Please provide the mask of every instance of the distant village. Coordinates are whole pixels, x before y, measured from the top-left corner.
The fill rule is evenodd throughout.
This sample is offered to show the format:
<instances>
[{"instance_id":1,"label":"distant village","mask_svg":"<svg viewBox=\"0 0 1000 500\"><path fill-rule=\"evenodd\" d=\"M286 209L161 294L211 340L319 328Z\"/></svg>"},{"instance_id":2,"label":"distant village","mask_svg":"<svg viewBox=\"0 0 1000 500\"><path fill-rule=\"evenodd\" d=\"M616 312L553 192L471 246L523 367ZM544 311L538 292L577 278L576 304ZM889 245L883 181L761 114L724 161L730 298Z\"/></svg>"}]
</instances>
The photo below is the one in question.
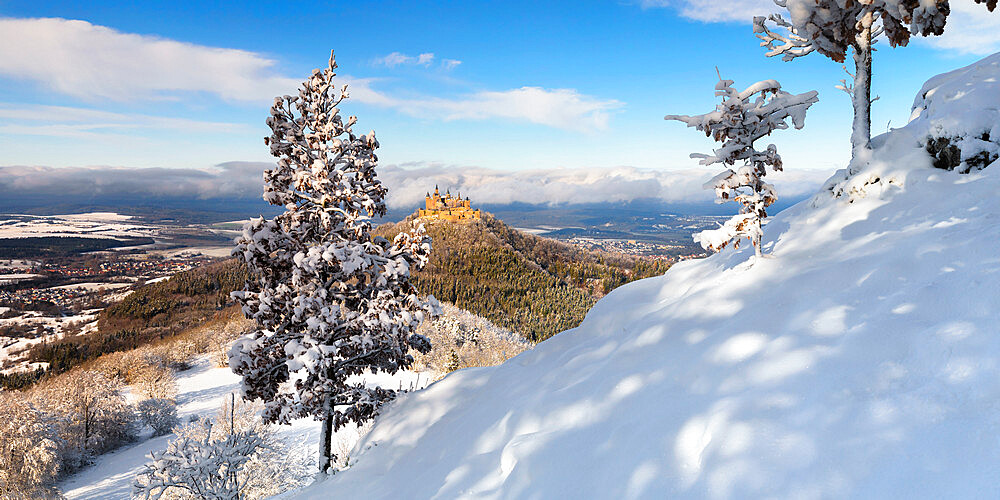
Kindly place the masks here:
<instances>
[{"instance_id":1,"label":"distant village","mask_svg":"<svg viewBox=\"0 0 1000 500\"><path fill-rule=\"evenodd\" d=\"M577 246L584 249L625 254L645 258L668 259L679 261L707 257L709 253L703 252L693 252L679 255L678 250L690 249L690 246L674 245L634 240L608 239L581 237L572 237L561 241Z\"/></svg>"},{"instance_id":2,"label":"distant village","mask_svg":"<svg viewBox=\"0 0 1000 500\"><path fill-rule=\"evenodd\" d=\"M212 259L203 257L160 259L152 258L138 259L134 256L124 257L113 254L105 254L98 259L77 257L50 259L43 261L0 261L0 306L16 305L20 308L30 308L50 304L62 310L78 309L80 299L90 296L97 298L121 288L129 287L136 283L168 276L194 268ZM80 280L89 279L88 283Z\"/></svg>"}]
</instances>

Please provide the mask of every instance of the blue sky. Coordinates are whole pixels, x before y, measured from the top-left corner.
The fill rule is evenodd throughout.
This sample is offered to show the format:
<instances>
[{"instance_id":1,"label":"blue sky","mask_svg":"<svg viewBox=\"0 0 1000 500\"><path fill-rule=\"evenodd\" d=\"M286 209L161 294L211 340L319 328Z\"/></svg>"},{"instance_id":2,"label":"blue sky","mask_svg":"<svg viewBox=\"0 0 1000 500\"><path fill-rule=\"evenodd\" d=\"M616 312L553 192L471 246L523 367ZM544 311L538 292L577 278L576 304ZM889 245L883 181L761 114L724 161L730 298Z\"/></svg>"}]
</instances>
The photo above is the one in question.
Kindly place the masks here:
<instances>
[{"instance_id":1,"label":"blue sky","mask_svg":"<svg viewBox=\"0 0 1000 500\"><path fill-rule=\"evenodd\" d=\"M270 161L262 141L271 95L290 92L335 49L341 73L352 85L353 97L342 109L358 116L360 129L374 129L381 142L380 159L386 165L477 167L505 171L628 168L670 170L697 167L687 154L710 149L711 143L697 132L661 118L666 114L696 114L712 110L716 67L740 87L765 78L777 78L789 92L820 91L820 102L810 110L804 130L778 132L774 137L788 169L834 169L848 160L851 111L848 96L833 87L844 75L840 65L816 54L790 62L766 58L750 28L750 14L777 11L767 0L648 0L633 2L225 2L0 2L0 165L208 168L228 161ZM929 76L962 66L1000 48L1000 17L971 7L971 0L955 0L945 37L894 49L882 45L875 58L873 134L906 123L914 93Z\"/></svg>"}]
</instances>

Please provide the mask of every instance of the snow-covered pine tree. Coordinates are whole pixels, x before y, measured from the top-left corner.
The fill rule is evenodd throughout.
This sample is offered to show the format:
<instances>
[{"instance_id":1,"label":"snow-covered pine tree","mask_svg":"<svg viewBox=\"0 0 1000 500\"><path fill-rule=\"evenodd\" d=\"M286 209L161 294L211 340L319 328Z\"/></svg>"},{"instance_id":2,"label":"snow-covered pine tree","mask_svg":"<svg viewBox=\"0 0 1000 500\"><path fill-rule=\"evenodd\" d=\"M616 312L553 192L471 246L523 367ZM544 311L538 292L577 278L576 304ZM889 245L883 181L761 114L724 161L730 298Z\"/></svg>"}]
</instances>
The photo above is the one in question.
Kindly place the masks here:
<instances>
[{"instance_id":1,"label":"snow-covered pine tree","mask_svg":"<svg viewBox=\"0 0 1000 500\"><path fill-rule=\"evenodd\" d=\"M700 165L720 164L731 166L741 162L741 166L735 170L727 169L705 184L705 189L715 189L718 203L733 200L741 205L740 212L718 229L703 231L694 237L706 249L719 251L733 241L737 248L741 237L748 237L754 246L757 257L761 255L761 221L767 216L766 209L777 199L773 186L763 181L768 167L779 172L784 167L773 143L763 150L756 150L754 142L776 130L789 128L786 119L790 118L796 130L803 128L806 110L818 100L816 90L794 95L782 90L780 84L774 80L766 80L755 83L742 92L735 90L732 80L723 80L720 75L714 94L723 98L714 111L697 116L669 115L664 119L681 121L723 144L711 154L692 153L691 158L700 158Z\"/></svg>"},{"instance_id":2,"label":"snow-covered pine tree","mask_svg":"<svg viewBox=\"0 0 1000 500\"><path fill-rule=\"evenodd\" d=\"M409 281L411 269L419 269L426 263L431 246L421 224L389 241L371 235L372 218L384 215L386 189L376 177L375 133L358 135L351 131L357 117L342 118L338 106L348 97L347 86L334 88L336 62L331 52L328 69L315 71L302 85L298 95L276 98L267 122L273 134L265 140L278 165L264 174L266 202L286 208L285 212L268 221L258 217L247 224L232 253L245 261L252 276L245 290L232 293L241 304L245 315L258 323L255 331L237 341L230 351L230 367L242 377L245 397L264 401L263 418L268 422L288 423L292 419L311 415L323 422L320 447L320 470L327 471L332 461L330 442L332 432L350 421L361 423L373 417L380 405L395 398L394 390L366 386L359 376L367 371L395 372L412 364L409 347L423 353L431 349L428 339L413 332L426 315L435 315L439 308L433 297L422 299Z\"/></svg>"},{"instance_id":3,"label":"snow-covered pine tree","mask_svg":"<svg viewBox=\"0 0 1000 500\"><path fill-rule=\"evenodd\" d=\"M857 158L860 152L869 148L871 134L870 115L871 105L874 101L871 96L872 47L880 35L885 35L892 47L908 45L911 34L926 36L942 34L950 11L949 0L861 0L855 1L833 0L773 0L777 5L787 9L790 15L788 21L778 14L754 17L754 30L770 57L781 55L785 62L817 51L836 62L843 63L850 48L853 53L854 73L847 72L853 79L853 84L843 80L839 87L851 96L854 109L852 136L852 158ZM973 0L986 6L991 13L996 7L997 0ZM768 27L767 21L774 23L774 28Z\"/></svg>"}]
</instances>

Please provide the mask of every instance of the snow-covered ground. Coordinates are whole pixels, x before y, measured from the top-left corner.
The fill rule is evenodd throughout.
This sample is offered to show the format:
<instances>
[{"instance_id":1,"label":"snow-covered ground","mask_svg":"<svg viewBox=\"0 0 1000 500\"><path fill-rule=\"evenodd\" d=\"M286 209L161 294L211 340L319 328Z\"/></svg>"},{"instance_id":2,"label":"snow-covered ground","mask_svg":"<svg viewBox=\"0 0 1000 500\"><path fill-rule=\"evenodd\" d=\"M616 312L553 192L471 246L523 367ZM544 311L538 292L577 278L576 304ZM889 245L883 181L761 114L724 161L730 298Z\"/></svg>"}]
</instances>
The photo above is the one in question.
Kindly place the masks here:
<instances>
[{"instance_id":1,"label":"snow-covered ground","mask_svg":"<svg viewBox=\"0 0 1000 500\"><path fill-rule=\"evenodd\" d=\"M704 260L680 262L664 275L623 286L598 302L580 327L561 333L498 367L461 370L391 406L359 444L354 466L300 492L303 498L1000 498L1000 257L994 245L1000 240L1000 163L967 175L934 169L922 143L928 135L961 137L962 144L989 152L995 145L974 143L984 130L1000 138L1000 53L970 67L934 79L920 92L911 124L878 139L870 163L848 180L840 172L817 196L781 213L765 228L766 258L753 262L753 249L727 250Z\"/></svg>"},{"instance_id":2,"label":"snow-covered ground","mask_svg":"<svg viewBox=\"0 0 1000 500\"><path fill-rule=\"evenodd\" d=\"M10 274L0 274L0 285L4 284L17 283L17 282L31 279L41 277L42 275L27 273L14 273Z\"/></svg>"},{"instance_id":3,"label":"snow-covered ground","mask_svg":"<svg viewBox=\"0 0 1000 500\"><path fill-rule=\"evenodd\" d=\"M63 480L58 486L68 499L129 499L133 479L147 461L151 451L164 449L173 435L169 434L130 445L111 453L100 456L94 464ZM206 355L197 359L192 368L177 375L178 393L177 400L180 422L186 422L195 417L214 416L232 392L238 391L240 378L232 373L229 368L214 368ZM287 442L295 445L308 447L307 456L314 457L318 446L319 424L311 419L302 419L293 422L291 426L277 426L278 436ZM433 378L433 374L408 372L400 372L392 376L383 374L365 376L366 382L394 388L402 387L418 389L426 386ZM355 427L345 427L335 435L334 450L351 450L358 438L358 433Z\"/></svg>"},{"instance_id":4,"label":"snow-covered ground","mask_svg":"<svg viewBox=\"0 0 1000 500\"><path fill-rule=\"evenodd\" d=\"M93 238L137 237L141 236L150 237L158 233L157 229L146 225L127 222L132 217L117 213L93 213L45 216L33 215L20 215L0 216L0 238L48 237L53 236L67 237L71 236Z\"/></svg>"},{"instance_id":5,"label":"snow-covered ground","mask_svg":"<svg viewBox=\"0 0 1000 500\"><path fill-rule=\"evenodd\" d=\"M186 258L200 256L204 256L218 258L225 258L230 256L232 251L233 245L225 245L221 246L192 246L179 248L156 250L148 252L150 253L162 256L165 258Z\"/></svg>"}]
</instances>

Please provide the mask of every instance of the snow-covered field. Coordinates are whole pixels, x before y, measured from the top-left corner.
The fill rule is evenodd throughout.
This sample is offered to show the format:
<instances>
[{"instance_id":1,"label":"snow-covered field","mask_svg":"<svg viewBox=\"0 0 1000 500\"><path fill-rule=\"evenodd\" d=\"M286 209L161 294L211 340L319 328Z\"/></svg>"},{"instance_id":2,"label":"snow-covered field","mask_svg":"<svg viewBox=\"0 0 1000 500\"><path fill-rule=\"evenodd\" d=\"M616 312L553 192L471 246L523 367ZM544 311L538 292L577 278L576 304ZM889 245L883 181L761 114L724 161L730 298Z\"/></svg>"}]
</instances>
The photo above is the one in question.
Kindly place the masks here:
<instances>
[{"instance_id":1,"label":"snow-covered field","mask_svg":"<svg viewBox=\"0 0 1000 500\"><path fill-rule=\"evenodd\" d=\"M9 274L0 274L0 285L5 284L9 284L27 280L39 277L42 275L27 273L11 273Z\"/></svg>"},{"instance_id":2,"label":"snow-covered field","mask_svg":"<svg viewBox=\"0 0 1000 500\"><path fill-rule=\"evenodd\" d=\"M146 225L127 222L132 217L113 213L94 213L45 216L33 215L17 216L19 215L0 216L0 238L50 237L48 236L100 238L133 237L152 237L158 233L158 229Z\"/></svg>"},{"instance_id":3,"label":"snow-covered field","mask_svg":"<svg viewBox=\"0 0 1000 500\"><path fill-rule=\"evenodd\" d=\"M1000 137L1000 53L972 66L934 79L919 94L912 123L876 140L870 163L847 181L840 172L817 196L775 216L764 232L766 258L753 261L753 249L728 250L703 260L680 262L664 275L622 286L597 303L580 327L564 332L498 367L460 370L389 408L361 443L353 467L301 491L299 498L1000 498L1000 257L994 245L1000 238L1000 163L967 175L935 169L921 143L930 135L959 137L964 153L996 150L996 143L977 139L985 129Z\"/></svg>"},{"instance_id":4,"label":"snow-covered field","mask_svg":"<svg viewBox=\"0 0 1000 500\"><path fill-rule=\"evenodd\" d=\"M165 449L173 434L168 434L128 446L98 458L96 463L63 480L58 486L67 498L100 500L129 498L133 479L147 461L150 451ZM232 373L229 368L214 368L206 355L197 360L192 368L177 375L178 392L177 401L179 418L184 423L195 417L214 416L233 392L238 390L240 378ZM278 437L299 448L304 447L312 465L315 459L319 433L319 423L309 419L301 419L288 426L278 426ZM381 375L364 377L367 382L393 388L404 387L423 388L432 380L434 374L407 372L400 372L393 376ZM345 427L335 435L334 450L351 450L358 438L356 427Z\"/></svg>"},{"instance_id":5,"label":"snow-covered field","mask_svg":"<svg viewBox=\"0 0 1000 500\"><path fill-rule=\"evenodd\" d=\"M166 249L150 251L149 253L156 254L167 258L190 257L199 255L218 258L225 258L230 256L232 251L233 245L225 245L223 246L191 246L173 249Z\"/></svg>"}]
</instances>

